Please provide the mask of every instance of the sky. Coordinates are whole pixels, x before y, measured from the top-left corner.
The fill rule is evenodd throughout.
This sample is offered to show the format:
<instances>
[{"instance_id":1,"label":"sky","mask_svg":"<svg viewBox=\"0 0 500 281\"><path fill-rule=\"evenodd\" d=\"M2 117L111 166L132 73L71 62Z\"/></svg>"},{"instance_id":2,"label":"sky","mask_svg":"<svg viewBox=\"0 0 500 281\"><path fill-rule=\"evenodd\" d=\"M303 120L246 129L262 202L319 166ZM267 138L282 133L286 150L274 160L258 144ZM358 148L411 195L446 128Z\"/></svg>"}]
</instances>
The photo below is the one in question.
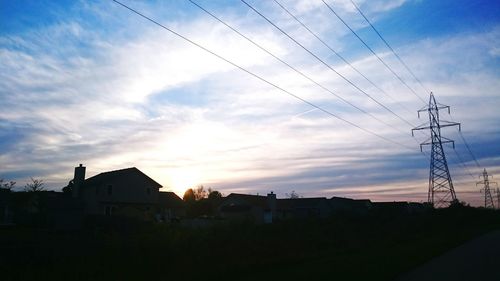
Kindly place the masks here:
<instances>
[{"instance_id":1,"label":"sky","mask_svg":"<svg viewBox=\"0 0 500 281\"><path fill-rule=\"evenodd\" d=\"M484 200L476 184L483 167L494 177L500 174L500 70L500 2L485 0L387 0L355 1L366 16L422 83L423 88L397 59L348 0L325 0L340 16L408 86L396 78L320 0L277 0L282 5L351 65L344 62L305 29L274 1L246 1L304 47L304 49L239 0L192 0L272 54L307 76L310 81L186 0L160 1L123 1L123 3L235 64L230 64L111 1L12 1L0 0L0 178L16 181L20 190L32 177L44 180L47 189L60 190L73 176L74 167L81 163L87 167L87 178L102 172L135 166L161 184L164 191L175 191L180 197L187 188L203 185L227 193L264 194L273 191L281 198L294 191L302 196L341 196L379 201L426 201L428 187L429 159L420 152L419 143L425 141L427 132L411 135L411 128L427 121L425 114L418 118L417 111L426 104L431 90L439 103L451 106L451 114L440 112L441 119L461 123L462 133L472 152L468 151L456 128L442 128L442 135L455 140L455 152L450 144L445 149L458 199L477 206ZM294 97L240 69L236 65L291 93ZM340 118L328 114L305 102L311 103Z\"/></svg>"}]
</instances>

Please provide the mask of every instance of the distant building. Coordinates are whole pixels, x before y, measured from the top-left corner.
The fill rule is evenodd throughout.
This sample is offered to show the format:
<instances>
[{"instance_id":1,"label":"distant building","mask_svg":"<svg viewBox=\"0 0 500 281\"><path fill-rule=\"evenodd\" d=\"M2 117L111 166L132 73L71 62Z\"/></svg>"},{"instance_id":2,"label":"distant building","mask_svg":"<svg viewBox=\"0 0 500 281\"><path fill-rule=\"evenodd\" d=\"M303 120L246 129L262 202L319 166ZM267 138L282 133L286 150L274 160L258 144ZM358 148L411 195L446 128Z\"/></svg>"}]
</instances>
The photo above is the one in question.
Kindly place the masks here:
<instances>
[{"instance_id":1,"label":"distant building","mask_svg":"<svg viewBox=\"0 0 500 281\"><path fill-rule=\"evenodd\" d=\"M264 196L232 193L226 197L219 206L218 212L221 217L228 219L240 219L250 220L261 223L271 223L277 220L305 218L325 217L329 215L330 211L327 199L323 197L317 198L276 199L276 194L272 192Z\"/></svg>"},{"instance_id":2,"label":"distant building","mask_svg":"<svg viewBox=\"0 0 500 281\"><path fill-rule=\"evenodd\" d=\"M342 213L361 214L365 214L369 212L372 207L372 202L367 199L355 199L340 197L332 197L329 201L330 210L334 213Z\"/></svg>"},{"instance_id":3,"label":"distant building","mask_svg":"<svg viewBox=\"0 0 500 281\"><path fill-rule=\"evenodd\" d=\"M158 197L157 212L158 210L159 219L162 221L173 221L178 220L186 215L185 205L183 200L173 192L159 192Z\"/></svg>"},{"instance_id":4,"label":"distant building","mask_svg":"<svg viewBox=\"0 0 500 281\"><path fill-rule=\"evenodd\" d=\"M395 201L391 202L374 202L373 205L374 212L383 213L406 214L421 213L433 208L429 204L425 203L410 202L402 201Z\"/></svg>"},{"instance_id":5,"label":"distant building","mask_svg":"<svg viewBox=\"0 0 500 281\"><path fill-rule=\"evenodd\" d=\"M323 197L318 197L316 198L304 198L282 199L277 199L277 204L278 208L276 217L279 219L294 219L317 218L325 218L331 214L329 203L327 198Z\"/></svg>"},{"instance_id":6,"label":"distant building","mask_svg":"<svg viewBox=\"0 0 500 281\"><path fill-rule=\"evenodd\" d=\"M275 194L271 193L266 196L231 193L226 197L219 206L218 211L221 217L228 219L247 220L251 220L259 223L266 222L272 222L273 213L271 209L275 209L275 202L276 198Z\"/></svg>"}]
</instances>

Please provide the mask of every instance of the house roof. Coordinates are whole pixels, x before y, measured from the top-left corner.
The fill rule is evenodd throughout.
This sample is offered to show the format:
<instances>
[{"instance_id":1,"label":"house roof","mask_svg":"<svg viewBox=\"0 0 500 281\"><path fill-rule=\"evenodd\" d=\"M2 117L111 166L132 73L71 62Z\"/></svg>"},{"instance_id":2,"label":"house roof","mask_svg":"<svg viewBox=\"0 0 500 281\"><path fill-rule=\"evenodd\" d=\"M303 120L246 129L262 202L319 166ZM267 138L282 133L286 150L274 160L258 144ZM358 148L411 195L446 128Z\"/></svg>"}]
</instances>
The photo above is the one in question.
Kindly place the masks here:
<instances>
[{"instance_id":1,"label":"house roof","mask_svg":"<svg viewBox=\"0 0 500 281\"><path fill-rule=\"evenodd\" d=\"M405 201L394 201L392 202L374 202L372 203L374 207L379 208L405 208L409 206L409 203Z\"/></svg>"},{"instance_id":2,"label":"house roof","mask_svg":"<svg viewBox=\"0 0 500 281\"><path fill-rule=\"evenodd\" d=\"M127 182L129 177L134 174L142 177L147 183L153 187L161 188L162 186L141 171L135 167L111 171L101 173L85 180L83 186L94 186L110 182Z\"/></svg>"},{"instance_id":3,"label":"house roof","mask_svg":"<svg viewBox=\"0 0 500 281\"><path fill-rule=\"evenodd\" d=\"M173 192L159 192L158 197L158 203L160 206L174 208L183 208L184 206L184 201L178 196Z\"/></svg>"},{"instance_id":4,"label":"house roof","mask_svg":"<svg viewBox=\"0 0 500 281\"><path fill-rule=\"evenodd\" d=\"M280 209L286 209L307 208L315 208L319 207L322 203L327 203L327 199L324 197L318 197L316 198L305 198L283 199L278 199L277 202L277 208Z\"/></svg>"},{"instance_id":5,"label":"house roof","mask_svg":"<svg viewBox=\"0 0 500 281\"><path fill-rule=\"evenodd\" d=\"M235 199L239 200L243 202L247 205L256 206L266 208L268 207L267 198L267 196L255 195L245 194L233 193L232 193L227 196L225 201L231 199Z\"/></svg>"},{"instance_id":6,"label":"house roof","mask_svg":"<svg viewBox=\"0 0 500 281\"><path fill-rule=\"evenodd\" d=\"M336 201L354 201L355 199L343 197L338 197L334 196L330 199Z\"/></svg>"},{"instance_id":7,"label":"house roof","mask_svg":"<svg viewBox=\"0 0 500 281\"><path fill-rule=\"evenodd\" d=\"M307 208L316 208L322 204L327 202L327 199L324 197L318 197L316 198L307 198L285 199L276 199L276 205L277 209L284 209ZM243 205L261 207L265 209L269 208L267 196L245 194L231 193L226 198L226 200L232 199L233 200L235 199L241 202L237 205Z\"/></svg>"},{"instance_id":8,"label":"house roof","mask_svg":"<svg viewBox=\"0 0 500 281\"><path fill-rule=\"evenodd\" d=\"M372 204L371 200L367 199L356 199L341 197L337 197L333 196L335 197L330 198L330 204L348 206L353 206L364 205L366 206Z\"/></svg>"}]
</instances>

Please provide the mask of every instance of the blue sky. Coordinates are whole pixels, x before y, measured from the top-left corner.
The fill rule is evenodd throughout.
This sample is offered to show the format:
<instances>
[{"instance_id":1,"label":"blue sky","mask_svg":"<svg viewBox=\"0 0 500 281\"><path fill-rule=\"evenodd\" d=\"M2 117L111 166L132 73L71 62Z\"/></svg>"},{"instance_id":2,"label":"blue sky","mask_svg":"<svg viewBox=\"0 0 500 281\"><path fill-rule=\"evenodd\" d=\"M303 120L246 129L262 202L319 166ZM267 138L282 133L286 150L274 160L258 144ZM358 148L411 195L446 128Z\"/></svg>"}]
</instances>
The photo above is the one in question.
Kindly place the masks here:
<instances>
[{"instance_id":1,"label":"blue sky","mask_svg":"<svg viewBox=\"0 0 500 281\"><path fill-rule=\"evenodd\" d=\"M224 192L266 193L272 190L282 197L293 190L304 196L345 196L378 200L426 200L429 161L420 154L418 143L426 139L421 133L411 138L409 125L402 122L363 95L274 28L240 1L195 1L253 40L330 90L383 122L360 112L302 77L213 19L188 1L123 1L126 4L281 87L373 132L409 147L400 147L350 126L300 102L178 38L111 1L0 1L0 177L16 181L21 188L31 176L43 179L49 189L59 189L71 179L74 166L81 163L87 166L87 176L110 170L136 166L165 187L180 194L187 188L202 184ZM500 4L496 1L472 1L379 0L355 1L426 87L434 92L439 102L452 106L452 117L442 112L442 119L462 122L462 132L482 167L494 174L500 174L499 62L500 58ZM383 93L371 85L303 29L273 1L249 1L250 4L364 91L413 124L418 125L426 120L417 118L416 111L424 105L380 63L320 1L290 0L279 1L380 88ZM356 32L426 101L429 97L385 46L348 1L327 1ZM446 148L458 198L476 205L482 201L474 179L462 168L451 148ZM443 135L456 140L456 149L470 172L476 177L480 172L455 129L443 129Z\"/></svg>"}]
</instances>

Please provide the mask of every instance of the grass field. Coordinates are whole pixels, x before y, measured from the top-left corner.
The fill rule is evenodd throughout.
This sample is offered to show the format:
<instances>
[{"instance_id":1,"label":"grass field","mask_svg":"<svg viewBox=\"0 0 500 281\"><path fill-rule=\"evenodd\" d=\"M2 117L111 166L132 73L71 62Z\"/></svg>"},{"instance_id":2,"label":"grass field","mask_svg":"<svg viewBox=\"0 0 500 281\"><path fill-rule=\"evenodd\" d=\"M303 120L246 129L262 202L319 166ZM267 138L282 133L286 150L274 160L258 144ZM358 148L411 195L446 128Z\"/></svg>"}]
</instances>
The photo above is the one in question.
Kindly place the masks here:
<instances>
[{"instance_id":1,"label":"grass field","mask_svg":"<svg viewBox=\"0 0 500 281\"><path fill-rule=\"evenodd\" d=\"M17 228L0 230L1 280L230 280L390 280L434 257L472 238L495 229L500 229L500 213L481 209L466 208L435 210L426 214L410 215L373 215L362 217L338 216L323 220L290 221L267 225L257 225L249 223L227 223L198 229L182 227L178 225L158 225L138 224L125 229L112 227L90 227L80 232L57 232L39 229Z\"/></svg>"}]
</instances>

